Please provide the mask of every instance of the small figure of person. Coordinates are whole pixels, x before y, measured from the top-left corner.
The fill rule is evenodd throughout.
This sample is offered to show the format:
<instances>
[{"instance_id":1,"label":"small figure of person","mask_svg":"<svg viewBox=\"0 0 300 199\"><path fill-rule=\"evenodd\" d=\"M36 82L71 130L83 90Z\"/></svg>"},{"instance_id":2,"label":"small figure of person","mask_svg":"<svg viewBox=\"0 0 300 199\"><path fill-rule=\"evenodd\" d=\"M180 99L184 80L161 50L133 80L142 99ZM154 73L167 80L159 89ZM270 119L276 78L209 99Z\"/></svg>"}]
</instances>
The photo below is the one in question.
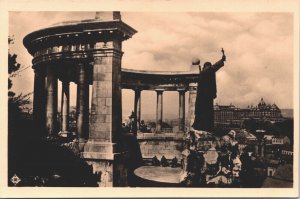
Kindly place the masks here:
<instances>
[{"instance_id":1,"label":"small figure of person","mask_svg":"<svg viewBox=\"0 0 300 199\"><path fill-rule=\"evenodd\" d=\"M140 125L140 131L144 133L145 132L147 132L147 127L144 121L145 120L141 120Z\"/></svg>"},{"instance_id":2,"label":"small figure of person","mask_svg":"<svg viewBox=\"0 0 300 199\"><path fill-rule=\"evenodd\" d=\"M155 166L160 166L160 162L157 157L158 156L154 156L152 159L152 165Z\"/></svg>"},{"instance_id":3,"label":"small figure of person","mask_svg":"<svg viewBox=\"0 0 300 199\"><path fill-rule=\"evenodd\" d=\"M167 160L164 155L163 155L161 159L161 166L165 167L169 166L169 164Z\"/></svg>"},{"instance_id":4,"label":"small figure of person","mask_svg":"<svg viewBox=\"0 0 300 199\"><path fill-rule=\"evenodd\" d=\"M132 133L136 135L137 133L137 122L136 115L134 111L133 110L130 116L129 115L130 123L130 133Z\"/></svg>"},{"instance_id":5,"label":"small figure of person","mask_svg":"<svg viewBox=\"0 0 300 199\"><path fill-rule=\"evenodd\" d=\"M171 161L171 168L174 168L178 166L178 158L177 160L176 155Z\"/></svg>"},{"instance_id":6,"label":"small figure of person","mask_svg":"<svg viewBox=\"0 0 300 199\"><path fill-rule=\"evenodd\" d=\"M122 126L123 133L129 133L130 131L130 129L128 125L124 122L123 121Z\"/></svg>"}]
</instances>

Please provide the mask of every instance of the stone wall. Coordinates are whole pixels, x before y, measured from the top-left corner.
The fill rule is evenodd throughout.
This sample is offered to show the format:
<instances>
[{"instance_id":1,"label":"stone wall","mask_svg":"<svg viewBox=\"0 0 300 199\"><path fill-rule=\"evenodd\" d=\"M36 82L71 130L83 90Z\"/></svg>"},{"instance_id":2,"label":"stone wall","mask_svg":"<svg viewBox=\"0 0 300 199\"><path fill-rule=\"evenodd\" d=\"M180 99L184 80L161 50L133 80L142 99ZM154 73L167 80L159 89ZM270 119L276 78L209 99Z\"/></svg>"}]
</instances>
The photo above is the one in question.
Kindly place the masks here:
<instances>
[{"instance_id":1,"label":"stone wall","mask_svg":"<svg viewBox=\"0 0 300 199\"><path fill-rule=\"evenodd\" d=\"M128 185L127 178L127 170L122 162L119 161L118 156L115 160L111 161L103 160L93 161L87 160L86 162L90 165L92 165L94 174L99 174L98 185L100 187L125 187Z\"/></svg>"},{"instance_id":2,"label":"stone wall","mask_svg":"<svg viewBox=\"0 0 300 199\"><path fill-rule=\"evenodd\" d=\"M150 159L154 157L155 155L160 160L163 155L169 160L174 158L175 156L179 161L182 157L181 153L183 149L183 133L138 133L137 136L138 141L142 155L143 160L144 159Z\"/></svg>"}]
</instances>

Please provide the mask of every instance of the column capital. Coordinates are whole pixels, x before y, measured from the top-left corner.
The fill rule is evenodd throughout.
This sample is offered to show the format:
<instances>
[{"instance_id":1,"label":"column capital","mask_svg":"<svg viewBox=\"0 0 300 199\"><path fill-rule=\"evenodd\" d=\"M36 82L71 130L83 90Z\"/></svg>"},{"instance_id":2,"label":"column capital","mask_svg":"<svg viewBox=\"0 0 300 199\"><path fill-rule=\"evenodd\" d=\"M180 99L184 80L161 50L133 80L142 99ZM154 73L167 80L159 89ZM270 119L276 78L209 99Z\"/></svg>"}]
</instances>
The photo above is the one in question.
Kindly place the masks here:
<instances>
[{"instance_id":1,"label":"column capital","mask_svg":"<svg viewBox=\"0 0 300 199\"><path fill-rule=\"evenodd\" d=\"M64 85L68 86L70 83L69 79L65 78L67 79L62 79L61 81Z\"/></svg>"},{"instance_id":2,"label":"column capital","mask_svg":"<svg viewBox=\"0 0 300 199\"><path fill-rule=\"evenodd\" d=\"M65 72L61 71L61 72L58 77L59 80L65 85L69 85L69 84L71 80L70 76L67 71Z\"/></svg>"},{"instance_id":3,"label":"column capital","mask_svg":"<svg viewBox=\"0 0 300 199\"><path fill-rule=\"evenodd\" d=\"M179 88L176 90L180 93L184 93L188 90L185 88Z\"/></svg>"},{"instance_id":4,"label":"column capital","mask_svg":"<svg viewBox=\"0 0 300 199\"><path fill-rule=\"evenodd\" d=\"M88 67L89 66L93 66L95 62L94 58L82 58L84 59L80 59L75 62L71 62L73 63L70 65L75 65L75 64L79 66L84 66Z\"/></svg>"},{"instance_id":5,"label":"column capital","mask_svg":"<svg viewBox=\"0 0 300 199\"><path fill-rule=\"evenodd\" d=\"M144 89L142 89L138 87L131 89L135 92L140 92Z\"/></svg>"},{"instance_id":6,"label":"column capital","mask_svg":"<svg viewBox=\"0 0 300 199\"><path fill-rule=\"evenodd\" d=\"M46 67L33 67L34 71L35 74L44 75L46 75Z\"/></svg>"},{"instance_id":7,"label":"column capital","mask_svg":"<svg viewBox=\"0 0 300 199\"><path fill-rule=\"evenodd\" d=\"M166 89L159 88L154 90L158 93L163 93L165 90Z\"/></svg>"},{"instance_id":8,"label":"column capital","mask_svg":"<svg viewBox=\"0 0 300 199\"><path fill-rule=\"evenodd\" d=\"M198 84L193 82L191 83L189 83L189 87L197 86Z\"/></svg>"},{"instance_id":9,"label":"column capital","mask_svg":"<svg viewBox=\"0 0 300 199\"><path fill-rule=\"evenodd\" d=\"M196 92L197 90L197 86L190 86L188 90L191 92Z\"/></svg>"}]
</instances>

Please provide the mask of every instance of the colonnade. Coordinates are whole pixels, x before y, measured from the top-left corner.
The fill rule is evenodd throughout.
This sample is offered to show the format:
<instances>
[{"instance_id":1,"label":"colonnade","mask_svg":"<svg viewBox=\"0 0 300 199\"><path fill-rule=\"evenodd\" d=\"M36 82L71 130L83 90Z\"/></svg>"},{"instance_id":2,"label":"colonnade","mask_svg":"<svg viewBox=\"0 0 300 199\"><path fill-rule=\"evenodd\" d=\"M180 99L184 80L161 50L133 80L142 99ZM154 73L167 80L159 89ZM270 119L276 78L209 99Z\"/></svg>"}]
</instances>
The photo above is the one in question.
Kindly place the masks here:
<instances>
[{"instance_id":1,"label":"colonnade","mask_svg":"<svg viewBox=\"0 0 300 199\"><path fill-rule=\"evenodd\" d=\"M69 127L70 97L70 90L69 86L71 81L67 74L59 74L60 72L54 63L53 65L49 65L43 68L40 66L35 68L34 91L34 115L36 126L40 130L44 130L49 135L54 135L58 133L58 131L61 136L66 137L71 133ZM76 134L78 139L83 141L88 139L89 129L89 85L87 64L83 63L78 63L75 70L71 70L76 72L75 79L71 80L77 84L76 111L76 119L77 125ZM162 132L163 112L163 94L166 90L163 88L158 88L154 90L156 93L156 132ZM187 90L186 88L176 88L179 98L178 121L179 131L185 131L185 94ZM134 112L136 115L136 129L139 129L141 120L141 95L142 89L138 88L134 90ZM57 125L57 117L58 91L57 93L58 85L58 79L60 79L62 83L61 98L61 121L60 129ZM193 105L195 100L189 99L189 106ZM194 90L190 90L190 96L192 91Z\"/></svg>"},{"instance_id":2,"label":"colonnade","mask_svg":"<svg viewBox=\"0 0 300 199\"><path fill-rule=\"evenodd\" d=\"M40 66L35 68L34 89L34 100L33 107L35 126L38 131L46 132L47 135L57 135L59 131L60 136L67 137L71 133L69 127L70 94L70 78L65 74L62 75L58 67L54 65ZM77 125L76 134L79 140L85 141L88 137L89 129L89 88L87 64L83 63L80 63L74 66L75 70L71 70L76 73L74 82L77 84L77 88L76 115ZM62 87L61 98L61 114L60 127L57 126L58 102L58 80L61 76Z\"/></svg>"},{"instance_id":3,"label":"colonnade","mask_svg":"<svg viewBox=\"0 0 300 199\"><path fill-rule=\"evenodd\" d=\"M162 128L163 116L163 94L165 90L166 89L160 88L156 89L155 88L156 96L156 132L161 132ZM185 129L185 95L186 89L184 88L179 88L177 90L179 94L179 108L178 113L179 111L178 117L179 131L184 131ZM137 128L135 129L139 129L139 125L141 120L141 89L135 89L134 92L135 92L134 97L134 113L136 114Z\"/></svg>"}]
</instances>

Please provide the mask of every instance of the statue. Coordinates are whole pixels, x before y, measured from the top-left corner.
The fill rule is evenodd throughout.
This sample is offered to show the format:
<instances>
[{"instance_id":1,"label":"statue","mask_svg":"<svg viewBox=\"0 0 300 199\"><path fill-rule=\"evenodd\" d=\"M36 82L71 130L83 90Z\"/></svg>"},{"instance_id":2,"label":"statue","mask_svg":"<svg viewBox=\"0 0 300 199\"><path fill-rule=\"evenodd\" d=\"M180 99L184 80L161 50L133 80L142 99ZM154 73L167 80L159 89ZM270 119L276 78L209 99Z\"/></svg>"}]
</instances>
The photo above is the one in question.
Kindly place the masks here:
<instances>
[{"instance_id":1,"label":"statue","mask_svg":"<svg viewBox=\"0 0 300 199\"><path fill-rule=\"evenodd\" d=\"M130 125L129 124L130 128L130 133L133 133L135 136L137 133L137 123L136 114L133 110L131 114L129 117L130 121L129 123Z\"/></svg>"},{"instance_id":2,"label":"statue","mask_svg":"<svg viewBox=\"0 0 300 199\"><path fill-rule=\"evenodd\" d=\"M199 71L200 73L198 81L197 95L196 99L195 108L195 119L192 128L199 130L205 131L212 132L214 125L214 116L213 101L216 97L216 84L215 73L224 65L224 61L226 61L226 56L222 47L222 53L223 55L221 60L212 65L210 62L206 62L201 71L200 60L193 60L193 65L199 65Z\"/></svg>"}]
</instances>

